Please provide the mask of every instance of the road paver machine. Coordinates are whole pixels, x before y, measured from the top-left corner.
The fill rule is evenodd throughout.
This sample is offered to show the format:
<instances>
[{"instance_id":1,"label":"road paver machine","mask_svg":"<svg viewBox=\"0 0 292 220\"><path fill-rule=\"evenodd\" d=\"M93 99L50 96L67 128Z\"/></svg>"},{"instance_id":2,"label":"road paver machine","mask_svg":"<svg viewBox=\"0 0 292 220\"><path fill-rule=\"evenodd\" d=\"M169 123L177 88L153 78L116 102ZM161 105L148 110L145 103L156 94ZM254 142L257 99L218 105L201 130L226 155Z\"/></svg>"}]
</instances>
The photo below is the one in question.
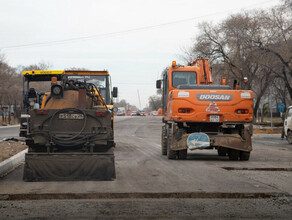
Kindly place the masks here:
<instances>
[{"instance_id":1,"label":"road paver machine","mask_svg":"<svg viewBox=\"0 0 292 220\"><path fill-rule=\"evenodd\" d=\"M117 87L111 88L110 76L108 71L60 71L36 70L36 71L23 71L23 113L21 117L20 136L25 137L28 148L28 152L25 156L25 160L23 181L61 181L84 180L111 180L115 179L115 168L114 155L113 151L115 146L114 139L114 122L113 113L115 109L113 106L113 97L117 97Z\"/></svg>"}]
</instances>

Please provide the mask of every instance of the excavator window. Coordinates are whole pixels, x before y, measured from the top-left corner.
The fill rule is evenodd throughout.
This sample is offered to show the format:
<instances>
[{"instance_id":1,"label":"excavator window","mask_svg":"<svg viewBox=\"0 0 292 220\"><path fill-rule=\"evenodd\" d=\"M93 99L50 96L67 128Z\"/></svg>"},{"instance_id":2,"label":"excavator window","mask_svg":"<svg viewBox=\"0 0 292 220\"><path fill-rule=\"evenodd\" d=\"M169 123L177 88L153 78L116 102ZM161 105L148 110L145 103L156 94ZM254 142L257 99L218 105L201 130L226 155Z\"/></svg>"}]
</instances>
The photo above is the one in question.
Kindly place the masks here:
<instances>
[{"instance_id":1,"label":"excavator window","mask_svg":"<svg viewBox=\"0 0 292 220\"><path fill-rule=\"evenodd\" d=\"M196 72L190 71L173 71L172 74L172 86L176 88L177 86L182 85L193 84L197 84L197 76Z\"/></svg>"}]
</instances>

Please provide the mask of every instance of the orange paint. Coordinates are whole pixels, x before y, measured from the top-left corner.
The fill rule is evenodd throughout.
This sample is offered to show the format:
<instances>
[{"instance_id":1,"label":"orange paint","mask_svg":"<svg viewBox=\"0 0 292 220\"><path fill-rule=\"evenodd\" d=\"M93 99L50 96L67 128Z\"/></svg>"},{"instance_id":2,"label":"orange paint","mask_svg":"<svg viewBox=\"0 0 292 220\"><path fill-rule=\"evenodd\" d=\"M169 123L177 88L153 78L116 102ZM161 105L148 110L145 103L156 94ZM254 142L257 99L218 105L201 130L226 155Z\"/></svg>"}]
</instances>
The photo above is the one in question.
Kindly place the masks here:
<instances>
[{"instance_id":1,"label":"orange paint","mask_svg":"<svg viewBox=\"0 0 292 220\"><path fill-rule=\"evenodd\" d=\"M213 89L201 89L196 85L212 85L212 80L211 71L208 59L204 58L200 58L195 60L187 66L168 66L168 92L166 110L164 117L164 121L174 120L172 121L197 122L210 122L210 115L219 115L219 122L252 122L253 118L253 93L249 90ZM187 88L176 88L173 81L174 79L173 72L196 72L196 79L192 82L187 82L187 85L180 85L180 87L185 86L190 86ZM243 109L242 114L237 114L236 110ZM227 83L224 79L223 84ZM220 88L219 84L217 88Z\"/></svg>"}]
</instances>

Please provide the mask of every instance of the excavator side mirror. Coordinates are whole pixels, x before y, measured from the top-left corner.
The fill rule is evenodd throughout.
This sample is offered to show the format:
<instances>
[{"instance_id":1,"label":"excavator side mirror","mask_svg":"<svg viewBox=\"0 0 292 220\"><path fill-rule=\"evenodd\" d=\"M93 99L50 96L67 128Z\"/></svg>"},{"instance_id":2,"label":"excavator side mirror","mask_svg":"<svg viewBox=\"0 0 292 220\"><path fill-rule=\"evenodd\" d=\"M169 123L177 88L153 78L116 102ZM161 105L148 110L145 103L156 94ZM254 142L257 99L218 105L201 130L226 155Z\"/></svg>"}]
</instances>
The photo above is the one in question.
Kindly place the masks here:
<instances>
[{"instance_id":1,"label":"excavator side mirror","mask_svg":"<svg viewBox=\"0 0 292 220\"><path fill-rule=\"evenodd\" d=\"M117 87L113 87L113 91L112 94L115 99L118 95L118 88Z\"/></svg>"},{"instance_id":2,"label":"excavator side mirror","mask_svg":"<svg viewBox=\"0 0 292 220\"><path fill-rule=\"evenodd\" d=\"M159 89L161 88L161 80L157 80L156 83L156 88Z\"/></svg>"},{"instance_id":3,"label":"excavator side mirror","mask_svg":"<svg viewBox=\"0 0 292 220\"><path fill-rule=\"evenodd\" d=\"M235 90L237 85L237 80L234 80L233 86L233 90Z\"/></svg>"}]
</instances>

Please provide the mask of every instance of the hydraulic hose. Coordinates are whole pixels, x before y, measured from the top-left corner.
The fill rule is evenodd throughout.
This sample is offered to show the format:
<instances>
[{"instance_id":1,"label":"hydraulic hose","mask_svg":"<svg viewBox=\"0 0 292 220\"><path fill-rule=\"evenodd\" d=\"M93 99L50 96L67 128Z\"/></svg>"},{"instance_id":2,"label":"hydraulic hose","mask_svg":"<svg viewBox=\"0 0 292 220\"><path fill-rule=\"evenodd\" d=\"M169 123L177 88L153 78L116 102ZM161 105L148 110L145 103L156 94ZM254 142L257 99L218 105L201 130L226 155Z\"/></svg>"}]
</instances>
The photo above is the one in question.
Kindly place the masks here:
<instances>
[{"instance_id":1,"label":"hydraulic hose","mask_svg":"<svg viewBox=\"0 0 292 220\"><path fill-rule=\"evenodd\" d=\"M96 138L96 136L100 134L98 133L92 134L84 136L82 133L84 130L86 126L88 117L91 117L95 119L99 123L101 127L103 126L101 121L96 117L88 114L83 110L75 108L65 108L57 111L51 116L45 119L40 126L40 128L42 128L45 122L49 120L48 131L49 132L36 132L38 133L42 133L46 135L47 139L57 145L68 147L72 146L72 147L80 145L84 145L86 142L90 142L98 140L107 140L110 138ZM81 112L84 116L84 121L83 125L81 129L77 134L69 136L70 137L58 137L54 135L51 129L52 129L52 125L53 121L56 116L57 115L63 112L69 112L67 111Z\"/></svg>"}]
</instances>

